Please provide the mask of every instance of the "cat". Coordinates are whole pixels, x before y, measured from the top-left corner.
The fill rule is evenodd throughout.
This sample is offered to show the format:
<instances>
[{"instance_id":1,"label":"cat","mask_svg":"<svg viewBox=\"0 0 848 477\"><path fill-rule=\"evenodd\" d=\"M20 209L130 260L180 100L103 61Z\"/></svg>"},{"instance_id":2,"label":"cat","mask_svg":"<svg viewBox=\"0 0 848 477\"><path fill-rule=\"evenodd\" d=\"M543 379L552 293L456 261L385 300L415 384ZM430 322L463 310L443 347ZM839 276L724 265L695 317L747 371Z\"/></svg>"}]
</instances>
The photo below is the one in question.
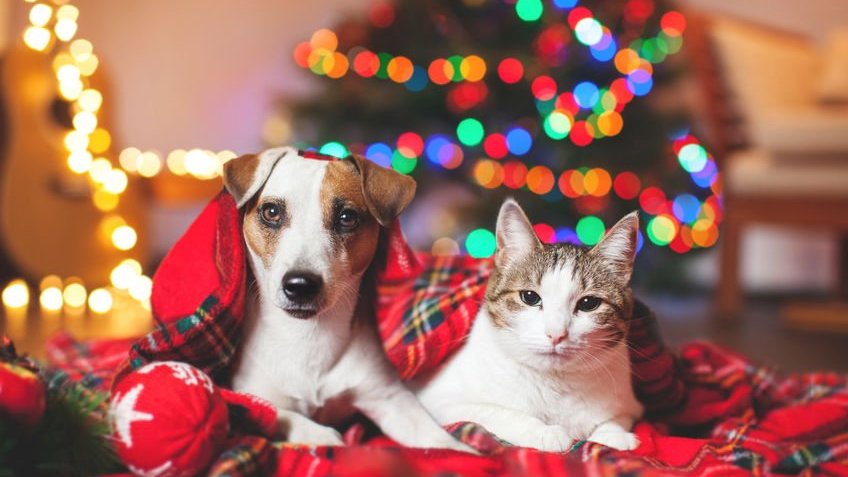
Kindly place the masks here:
<instances>
[{"instance_id":1,"label":"cat","mask_svg":"<svg viewBox=\"0 0 848 477\"><path fill-rule=\"evenodd\" d=\"M637 245L638 215L634 211L615 224L595 247L587 249L568 244L541 244L521 207L512 199L505 200L497 218L494 267L480 311L462 348L439 369L412 383L421 401L442 425L463 421L478 423L509 444L556 452L567 451L574 441L585 439L621 450L632 450L640 444L630 428L644 410L633 394L627 344L628 322L634 303L629 284Z\"/></svg>"}]
</instances>

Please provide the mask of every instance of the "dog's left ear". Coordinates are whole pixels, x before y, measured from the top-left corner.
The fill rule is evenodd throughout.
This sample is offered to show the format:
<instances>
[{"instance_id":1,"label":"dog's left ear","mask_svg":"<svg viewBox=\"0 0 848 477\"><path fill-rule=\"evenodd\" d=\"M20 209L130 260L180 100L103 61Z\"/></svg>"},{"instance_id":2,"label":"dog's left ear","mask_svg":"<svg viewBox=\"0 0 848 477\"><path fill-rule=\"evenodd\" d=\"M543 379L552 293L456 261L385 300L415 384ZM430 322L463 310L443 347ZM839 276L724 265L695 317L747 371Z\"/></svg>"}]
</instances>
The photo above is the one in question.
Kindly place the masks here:
<instances>
[{"instance_id":1,"label":"dog's left ear","mask_svg":"<svg viewBox=\"0 0 848 477\"><path fill-rule=\"evenodd\" d=\"M238 208L244 206L253 196L259 192L267 180L277 162L288 154L297 153L296 149L289 147L282 147L267 150L259 154L246 154L231 160L224 164L223 179L224 185L228 191L234 198Z\"/></svg>"},{"instance_id":2,"label":"dog's left ear","mask_svg":"<svg viewBox=\"0 0 848 477\"><path fill-rule=\"evenodd\" d=\"M417 185L413 179L388 168L384 168L358 155L351 155L344 159L351 162L359 172L361 179L363 195L367 206L380 225L387 226L405 210L414 197Z\"/></svg>"}]
</instances>

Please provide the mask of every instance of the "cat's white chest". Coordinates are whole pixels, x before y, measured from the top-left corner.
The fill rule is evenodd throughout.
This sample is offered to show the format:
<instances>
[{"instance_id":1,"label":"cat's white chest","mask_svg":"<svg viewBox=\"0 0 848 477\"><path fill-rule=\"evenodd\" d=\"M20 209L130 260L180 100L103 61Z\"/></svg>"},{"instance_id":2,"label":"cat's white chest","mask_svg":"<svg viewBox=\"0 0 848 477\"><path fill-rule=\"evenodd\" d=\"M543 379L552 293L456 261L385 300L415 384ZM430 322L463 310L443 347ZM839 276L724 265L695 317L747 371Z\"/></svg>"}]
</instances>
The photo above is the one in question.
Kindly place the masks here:
<instances>
[{"instance_id":1,"label":"cat's white chest","mask_svg":"<svg viewBox=\"0 0 848 477\"><path fill-rule=\"evenodd\" d=\"M630 371L626 348L622 347L620 357L603 367L584 374L548 375L531 370L517 362L498 344L485 311L481 311L467 343L440 371L424 381L415 383L419 397L426 406L442 424L468 420L475 421L469 416L504 415L516 426L524 425L531 417L543 425L564 427L572 437L585 439L602 423L622 415L638 418L642 408L635 399L630 382Z\"/></svg>"}]
</instances>

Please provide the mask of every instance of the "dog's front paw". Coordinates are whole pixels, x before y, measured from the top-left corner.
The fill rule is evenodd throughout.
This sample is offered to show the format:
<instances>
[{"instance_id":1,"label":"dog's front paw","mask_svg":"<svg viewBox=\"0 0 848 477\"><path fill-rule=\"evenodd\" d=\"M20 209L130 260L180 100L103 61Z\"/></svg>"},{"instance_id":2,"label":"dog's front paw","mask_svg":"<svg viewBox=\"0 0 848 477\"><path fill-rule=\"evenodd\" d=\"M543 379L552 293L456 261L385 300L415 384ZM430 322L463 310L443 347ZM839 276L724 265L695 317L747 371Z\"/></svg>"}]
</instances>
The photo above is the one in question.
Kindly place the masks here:
<instances>
[{"instance_id":1,"label":"dog's front paw","mask_svg":"<svg viewBox=\"0 0 848 477\"><path fill-rule=\"evenodd\" d=\"M606 430L604 431L595 431L588 439L589 441L605 445L617 450L635 450L639 445L639 440L634 433L621 430Z\"/></svg>"},{"instance_id":2,"label":"dog's front paw","mask_svg":"<svg viewBox=\"0 0 848 477\"><path fill-rule=\"evenodd\" d=\"M300 443L321 446L343 446L344 444L341 434L333 428L313 423L314 424L308 426L304 425L299 425L292 428L288 436L288 440L295 443Z\"/></svg>"},{"instance_id":3,"label":"dog's front paw","mask_svg":"<svg viewBox=\"0 0 848 477\"><path fill-rule=\"evenodd\" d=\"M519 439L512 443L518 446L529 447L549 452L565 452L570 448L573 441L569 434L564 427L556 425L546 425L546 426L533 429L528 432L523 439Z\"/></svg>"},{"instance_id":4,"label":"dog's front paw","mask_svg":"<svg viewBox=\"0 0 848 477\"><path fill-rule=\"evenodd\" d=\"M333 428L318 424L308 419L299 419L289 424L286 436L286 440L293 443L320 446L343 446L344 444L341 434Z\"/></svg>"}]
</instances>

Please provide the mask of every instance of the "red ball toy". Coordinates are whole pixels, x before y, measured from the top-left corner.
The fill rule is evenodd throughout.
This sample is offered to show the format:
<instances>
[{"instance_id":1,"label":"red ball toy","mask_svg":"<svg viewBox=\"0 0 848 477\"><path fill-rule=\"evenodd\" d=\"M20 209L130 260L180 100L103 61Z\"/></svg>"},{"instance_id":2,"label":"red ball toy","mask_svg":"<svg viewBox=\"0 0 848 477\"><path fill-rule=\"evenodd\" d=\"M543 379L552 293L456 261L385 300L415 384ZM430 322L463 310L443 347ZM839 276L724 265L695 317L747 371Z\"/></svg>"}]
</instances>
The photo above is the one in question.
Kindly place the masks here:
<instances>
[{"instance_id":1,"label":"red ball toy","mask_svg":"<svg viewBox=\"0 0 848 477\"><path fill-rule=\"evenodd\" d=\"M126 376L115 386L111 403L111 413L115 445L118 454L130 470L136 474L170 477L196 475L208 467L224 448L229 428L227 405L219 391L205 373L185 363L177 362L157 362L149 364Z\"/></svg>"}]
</instances>

